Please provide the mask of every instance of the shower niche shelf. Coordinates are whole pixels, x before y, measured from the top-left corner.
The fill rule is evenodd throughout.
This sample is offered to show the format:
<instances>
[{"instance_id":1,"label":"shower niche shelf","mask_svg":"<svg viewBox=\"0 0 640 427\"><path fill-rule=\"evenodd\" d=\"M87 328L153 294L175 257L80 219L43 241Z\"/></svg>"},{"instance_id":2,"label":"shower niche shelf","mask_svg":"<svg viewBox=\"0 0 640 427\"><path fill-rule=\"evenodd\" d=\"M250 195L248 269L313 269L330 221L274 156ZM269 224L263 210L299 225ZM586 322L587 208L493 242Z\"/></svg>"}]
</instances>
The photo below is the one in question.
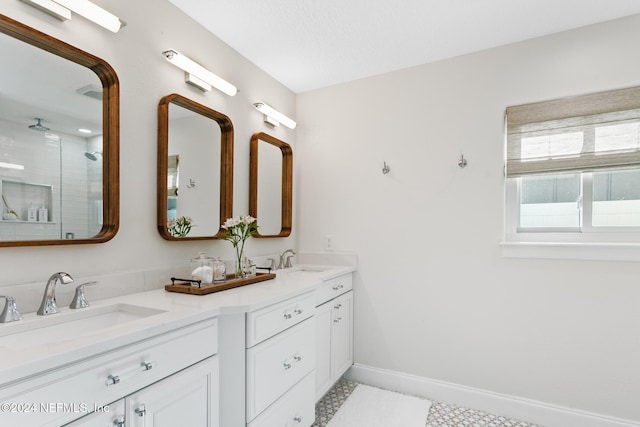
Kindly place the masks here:
<instances>
[{"instance_id":1,"label":"shower niche shelf","mask_svg":"<svg viewBox=\"0 0 640 427\"><path fill-rule=\"evenodd\" d=\"M52 186L40 184L6 180L0 181L0 192L2 195L2 208L3 216L0 218L5 222L25 222L38 224L48 223L52 223L52 217L53 213L52 208ZM8 220L4 218L4 214L12 211L17 215L17 220ZM37 210L42 207L46 208L46 212L44 220L40 220ZM29 220L29 208L33 206L36 210L35 215L35 220Z\"/></svg>"}]
</instances>

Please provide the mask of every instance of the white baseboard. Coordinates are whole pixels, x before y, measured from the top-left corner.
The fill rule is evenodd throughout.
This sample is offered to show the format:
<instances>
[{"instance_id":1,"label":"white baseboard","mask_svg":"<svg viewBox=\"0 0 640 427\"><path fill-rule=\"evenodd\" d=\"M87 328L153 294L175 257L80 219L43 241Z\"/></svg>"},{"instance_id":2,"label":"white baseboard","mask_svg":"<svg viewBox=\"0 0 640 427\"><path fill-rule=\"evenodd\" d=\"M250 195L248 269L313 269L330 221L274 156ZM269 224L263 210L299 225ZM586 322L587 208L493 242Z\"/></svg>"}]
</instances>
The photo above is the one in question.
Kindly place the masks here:
<instances>
[{"instance_id":1,"label":"white baseboard","mask_svg":"<svg viewBox=\"0 0 640 427\"><path fill-rule=\"evenodd\" d=\"M537 424L546 427L640 427L640 423L573 409L522 398L501 394L456 384L368 366L355 363L345 375L347 379L383 388L467 407Z\"/></svg>"}]
</instances>

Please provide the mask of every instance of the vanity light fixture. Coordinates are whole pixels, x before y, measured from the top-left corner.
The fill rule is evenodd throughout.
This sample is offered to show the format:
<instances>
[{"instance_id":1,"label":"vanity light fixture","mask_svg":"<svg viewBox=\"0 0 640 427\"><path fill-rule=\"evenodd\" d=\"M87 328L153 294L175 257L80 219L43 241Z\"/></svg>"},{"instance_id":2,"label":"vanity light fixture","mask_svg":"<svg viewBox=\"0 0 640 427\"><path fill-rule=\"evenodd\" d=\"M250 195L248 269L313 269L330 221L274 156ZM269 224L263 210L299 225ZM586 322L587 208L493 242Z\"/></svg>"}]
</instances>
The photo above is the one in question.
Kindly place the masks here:
<instances>
[{"instance_id":1,"label":"vanity light fixture","mask_svg":"<svg viewBox=\"0 0 640 427\"><path fill-rule=\"evenodd\" d=\"M264 114L264 121L273 125L274 126L278 126L280 123L289 128L293 129L298 125L295 121L283 114L267 104L261 101L260 101L253 104L256 109Z\"/></svg>"},{"instance_id":2,"label":"vanity light fixture","mask_svg":"<svg viewBox=\"0 0 640 427\"><path fill-rule=\"evenodd\" d=\"M71 20L71 11L52 0L20 0L62 21Z\"/></svg>"},{"instance_id":3,"label":"vanity light fixture","mask_svg":"<svg viewBox=\"0 0 640 427\"><path fill-rule=\"evenodd\" d=\"M21 0L63 21L71 19L71 11L115 33L117 33L125 24L116 16L105 10L88 0Z\"/></svg>"},{"instance_id":4,"label":"vanity light fixture","mask_svg":"<svg viewBox=\"0 0 640 427\"><path fill-rule=\"evenodd\" d=\"M181 54L174 49L170 49L162 52L167 60L179 68L185 71L185 81L205 91L209 91L214 87L226 94L230 96L236 95L237 89L234 85L221 78L186 56Z\"/></svg>"},{"instance_id":5,"label":"vanity light fixture","mask_svg":"<svg viewBox=\"0 0 640 427\"><path fill-rule=\"evenodd\" d=\"M2 162L0 162L0 168L13 169L20 170L24 170L24 166L22 165L10 163Z\"/></svg>"}]
</instances>

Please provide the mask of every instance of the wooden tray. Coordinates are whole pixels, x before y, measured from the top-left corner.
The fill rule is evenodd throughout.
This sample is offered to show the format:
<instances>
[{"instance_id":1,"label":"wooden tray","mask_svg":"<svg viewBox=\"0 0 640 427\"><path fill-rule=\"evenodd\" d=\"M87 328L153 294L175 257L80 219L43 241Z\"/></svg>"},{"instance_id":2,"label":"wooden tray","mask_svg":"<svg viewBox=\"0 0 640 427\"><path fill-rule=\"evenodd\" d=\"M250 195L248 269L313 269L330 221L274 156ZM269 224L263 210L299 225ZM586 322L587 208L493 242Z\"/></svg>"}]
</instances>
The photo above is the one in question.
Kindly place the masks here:
<instances>
[{"instance_id":1,"label":"wooden tray","mask_svg":"<svg viewBox=\"0 0 640 427\"><path fill-rule=\"evenodd\" d=\"M198 295L204 295L243 286L268 280L271 280L277 276L273 273L263 273L257 272L256 276L236 279L234 275L230 275L225 282L197 286L193 286L187 282L183 282L165 285L165 291L174 292Z\"/></svg>"}]
</instances>

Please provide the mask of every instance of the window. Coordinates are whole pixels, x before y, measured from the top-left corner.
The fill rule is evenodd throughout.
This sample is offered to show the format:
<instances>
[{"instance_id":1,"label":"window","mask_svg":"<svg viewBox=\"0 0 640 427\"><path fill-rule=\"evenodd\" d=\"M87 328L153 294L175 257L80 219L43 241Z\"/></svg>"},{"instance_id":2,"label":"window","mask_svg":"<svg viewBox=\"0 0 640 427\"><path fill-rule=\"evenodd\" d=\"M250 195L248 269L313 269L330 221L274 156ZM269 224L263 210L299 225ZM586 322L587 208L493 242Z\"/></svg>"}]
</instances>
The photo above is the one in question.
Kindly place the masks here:
<instances>
[{"instance_id":1,"label":"window","mask_svg":"<svg viewBox=\"0 0 640 427\"><path fill-rule=\"evenodd\" d=\"M506 225L506 240L514 242L616 242L640 243L640 88L631 88L507 108Z\"/></svg>"}]
</instances>

